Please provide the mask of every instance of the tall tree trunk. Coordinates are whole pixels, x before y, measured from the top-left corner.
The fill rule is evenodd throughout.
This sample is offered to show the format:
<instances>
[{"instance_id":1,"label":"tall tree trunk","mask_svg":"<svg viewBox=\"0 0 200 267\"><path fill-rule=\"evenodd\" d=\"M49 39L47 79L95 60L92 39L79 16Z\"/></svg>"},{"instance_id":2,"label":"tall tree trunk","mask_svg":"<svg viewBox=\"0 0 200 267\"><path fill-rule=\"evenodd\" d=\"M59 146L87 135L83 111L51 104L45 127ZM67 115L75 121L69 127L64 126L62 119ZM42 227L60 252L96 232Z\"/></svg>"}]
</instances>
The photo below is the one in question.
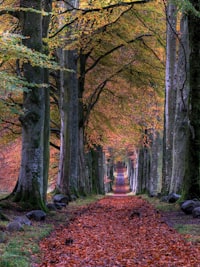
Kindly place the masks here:
<instances>
[{"instance_id":1,"label":"tall tree trunk","mask_svg":"<svg viewBox=\"0 0 200 267\"><path fill-rule=\"evenodd\" d=\"M70 181L70 191L76 193L77 195L78 191L78 185L79 167L78 163L79 157L79 109L78 88L78 82L77 65L78 55L76 50L68 51L69 67L75 72L70 74L69 84L70 98L70 106L69 104L70 111L69 115L70 139L70 177L69 175Z\"/></svg>"},{"instance_id":2,"label":"tall tree trunk","mask_svg":"<svg viewBox=\"0 0 200 267\"><path fill-rule=\"evenodd\" d=\"M200 36L197 30L200 28L200 21L199 17L195 16L194 14L190 13L188 17L189 36L190 52L189 62L190 68L190 107L189 113L190 127L188 147L187 160L186 165L187 169L184 181L184 197L200 197L200 74L200 51ZM200 10L200 5L199 1L193 0L191 2L196 10L199 12Z\"/></svg>"},{"instance_id":3,"label":"tall tree trunk","mask_svg":"<svg viewBox=\"0 0 200 267\"><path fill-rule=\"evenodd\" d=\"M176 14L176 6L170 2L167 7L166 13L167 25L167 33L166 56L166 78L165 82L166 86L165 91L165 106L164 131L163 154L163 178L162 189L163 193L169 193L170 184L172 173L172 162L173 140L173 135L174 119L175 111L176 91L174 87L175 72L176 60Z\"/></svg>"},{"instance_id":4,"label":"tall tree trunk","mask_svg":"<svg viewBox=\"0 0 200 267\"><path fill-rule=\"evenodd\" d=\"M140 148L138 155L138 172L137 181L137 193L144 193L148 191L148 186L150 171L150 157L149 150L148 148L144 146L145 147Z\"/></svg>"},{"instance_id":5,"label":"tall tree trunk","mask_svg":"<svg viewBox=\"0 0 200 267\"><path fill-rule=\"evenodd\" d=\"M89 178L89 177L86 172L87 168L86 167L86 160L84 148L84 139L83 126L80 127L80 123L79 126L79 162L79 183L78 187L79 189L79 193L84 196L84 195L88 195L86 194L91 193L91 184ZM80 111L79 109L79 113L80 115Z\"/></svg>"},{"instance_id":6,"label":"tall tree trunk","mask_svg":"<svg viewBox=\"0 0 200 267\"><path fill-rule=\"evenodd\" d=\"M138 153L137 151L133 151L129 156L128 154L128 164L127 162L128 176L131 190L134 194L138 193L138 183L139 185L138 176L138 168L139 162Z\"/></svg>"},{"instance_id":7,"label":"tall tree trunk","mask_svg":"<svg viewBox=\"0 0 200 267\"><path fill-rule=\"evenodd\" d=\"M104 184L104 174L105 176L104 170L103 163L104 165L104 160L103 151L101 146L96 146L96 148L92 150L91 149L92 161L92 192L98 194L103 194L105 193Z\"/></svg>"},{"instance_id":8,"label":"tall tree trunk","mask_svg":"<svg viewBox=\"0 0 200 267\"><path fill-rule=\"evenodd\" d=\"M182 15L180 31L181 33L181 38L179 41L179 48L177 68L176 73L177 78L176 83L176 90L177 94L176 99L176 103L175 120L173 134L174 134L173 143L173 161L172 176L170 186L170 193L174 192L177 193L181 193L182 188L183 184L183 179L186 174L186 166L185 162L187 153L187 148L189 124L188 114L189 92L189 49L188 26L188 20L186 15Z\"/></svg>"},{"instance_id":9,"label":"tall tree trunk","mask_svg":"<svg viewBox=\"0 0 200 267\"><path fill-rule=\"evenodd\" d=\"M61 71L60 76L60 116L61 118L60 151L59 170L58 174L57 187L59 191L65 194L69 195L72 193L78 194L78 190L79 153L79 117L79 109L78 88L78 84L77 65L78 55L76 50L69 50L59 49L58 55L60 62L63 67L71 69L74 72ZM78 1L70 1L70 4L78 8ZM67 8L67 4L63 2L61 4L62 8Z\"/></svg>"},{"instance_id":10,"label":"tall tree trunk","mask_svg":"<svg viewBox=\"0 0 200 267\"><path fill-rule=\"evenodd\" d=\"M71 51L65 51L61 50L60 62L62 61L63 67L69 68L75 72L61 71L60 78L60 106L61 128L60 150L59 171L58 175L57 186L60 192L70 195L70 192L77 194L78 188L78 167L79 139L78 122L79 124L78 115L78 109L79 105L78 100L78 88L77 65L77 52L73 50Z\"/></svg>"},{"instance_id":11,"label":"tall tree trunk","mask_svg":"<svg viewBox=\"0 0 200 267\"><path fill-rule=\"evenodd\" d=\"M85 143L85 136L84 132L85 128L85 116L84 118L85 112L83 102L83 97L85 82L85 72L87 56L81 53L80 51L79 60L79 67L80 65L79 74L80 72L79 79L79 128L79 186L83 194L91 193L90 192L91 188L90 187L90 183L89 178L86 174L86 168L85 151L85 147L84 149Z\"/></svg>"},{"instance_id":12,"label":"tall tree trunk","mask_svg":"<svg viewBox=\"0 0 200 267\"><path fill-rule=\"evenodd\" d=\"M46 194L48 187L49 167L50 153L49 149L50 129L50 103L49 88L46 88L45 92L45 110L44 117L45 115L44 122L45 123L44 130L44 152L43 156L44 160L44 180L43 178L44 195L43 197L46 201ZM50 13L52 10L52 1L50 0L45 0L41 2L43 3L43 9L44 11L49 13L49 15L43 16L42 27L42 35L43 39L48 37L49 26L51 17ZM45 84L49 84L49 71L48 69L44 69L44 82ZM48 52L48 45L45 43L43 43L44 50L47 54Z\"/></svg>"},{"instance_id":13,"label":"tall tree trunk","mask_svg":"<svg viewBox=\"0 0 200 267\"><path fill-rule=\"evenodd\" d=\"M150 175L149 180L148 191L151 196L155 196L159 193L161 192L162 174L162 141L161 134L157 132L154 132L152 138L152 142L150 152Z\"/></svg>"},{"instance_id":14,"label":"tall tree trunk","mask_svg":"<svg viewBox=\"0 0 200 267\"><path fill-rule=\"evenodd\" d=\"M69 188L69 178L70 162L69 157L70 159L70 153L69 149L70 145L69 128L68 129L69 121L69 93L65 88L66 83L67 85L68 80L68 76L66 72L66 71L61 70L59 78L60 82L60 117L61 121L60 138L60 151L59 166L57 182L57 189L64 194L69 195L70 195ZM66 57L65 59L66 53L62 50L64 49L59 49L58 55L59 59L60 66L64 68L65 67Z\"/></svg>"},{"instance_id":15,"label":"tall tree trunk","mask_svg":"<svg viewBox=\"0 0 200 267\"><path fill-rule=\"evenodd\" d=\"M49 117L47 117L49 107L47 90L49 90L39 85L45 82L45 70L39 67L34 67L29 63L23 63L24 76L28 82L38 85L39 86L28 88L27 92L24 93L24 99L23 106L24 114L19 117L22 125L22 146L21 165L18 183L15 194L15 201L23 201L33 206L46 209L44 203L46 196L48 169L48 159ZM29 38L24 39L23 42L26 46L41 53L43 48L42 39L42 13L29 11L28 8L33 8L39 11L42 11L42 1L34 1L22 0L20 6L28 10L21 13L22 35Z\"/></svg>"}]
</instances>

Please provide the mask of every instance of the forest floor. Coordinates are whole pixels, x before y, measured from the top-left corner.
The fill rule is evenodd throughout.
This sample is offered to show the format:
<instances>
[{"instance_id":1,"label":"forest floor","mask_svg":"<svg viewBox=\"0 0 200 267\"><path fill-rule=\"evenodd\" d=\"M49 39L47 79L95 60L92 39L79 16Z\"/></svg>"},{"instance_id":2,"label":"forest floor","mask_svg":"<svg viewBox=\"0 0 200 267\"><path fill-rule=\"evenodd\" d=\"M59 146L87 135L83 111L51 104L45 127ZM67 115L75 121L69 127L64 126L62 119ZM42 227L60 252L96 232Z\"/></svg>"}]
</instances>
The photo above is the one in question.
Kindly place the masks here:
<instances>
[{"instance_id":1,"label":"forest floor","mask_svg":"<svg viewBox=\"0 0 200 267\"><path fill-rule=\"evenodd\" d=\"M93 267L132 267L136 266L145 267L177 267L181 266L188 267L200 267L200 243L196 244L189 242L173 228L167 225L161 213L145 200L137 196L109 196L99 200L99 201L79 210L74 218L66 224L59 227L48 237L41 241L40 246L42 252L41 263L34 266L43 267Z\"/></svg>"},{"instance_id":2,"label":"forest floor","mask_svg":"<svg viewBox=\"0 0 200 267\"><path fill-rule=\"evenodd\" d=\"M141 197L128 195L129 188L127 180L124 176L124 169L118 166L113 195L105 197L92 204L79 210L74 218L58 228L51 235L40 242L40 247L42 252L41 263L36 265L39 267L94 267L132 267L136 266L149 267L177 267L181 266L188 267L196 267L200 266L200 243L193 243L188 241L173 228L168 224L175 224L174 213L172 222L170 219L169 213L165 216L156 209L151 204ZM180 216L183 221L184 213Z\"/></svg>"},{"instance_id":3,"label":"forest floor","mask_svg":"<svg viewBox=\"0 0 200 267\"><path fill-rule=\"evenodd\" d=\"M60 211L53 212L49 214L44 222L34 222L31 228L25 228L25 232L11 233L6 237L5 243L0 244L0 253L8 263L12 257L16 265L8 265L9 266L30 266L22 263L22 256L31 259L33 267L135 267L133 266L145 267L149 266L156 267L200 267L200 219L193 219L191 215L185 215L176 204L161 203L159 199L142 196L130 196L127 192L128 188L127 181L123 182L122 175L123 171L120 171L116 180L119 184L114 186L114 194L105 197L101 196L98 200L89 204L86 203L87 199L79 199ZM1 166L0 171L0 187L2 193L11 192L16 182L19 168L20 148L20 142L17 141L4 148L0 162ZM18 209L3 209L4 214L8 215L9 218L22 214ZM56 164L51 164L52 170L56 172ZM5 224L1 223L0 230L5 230ZM38 247L35 245L41 240ZM9 253L9 248L13 251ZM1 265L0 261L0 267L7 265Z\"/></svg>"}]
</instances>

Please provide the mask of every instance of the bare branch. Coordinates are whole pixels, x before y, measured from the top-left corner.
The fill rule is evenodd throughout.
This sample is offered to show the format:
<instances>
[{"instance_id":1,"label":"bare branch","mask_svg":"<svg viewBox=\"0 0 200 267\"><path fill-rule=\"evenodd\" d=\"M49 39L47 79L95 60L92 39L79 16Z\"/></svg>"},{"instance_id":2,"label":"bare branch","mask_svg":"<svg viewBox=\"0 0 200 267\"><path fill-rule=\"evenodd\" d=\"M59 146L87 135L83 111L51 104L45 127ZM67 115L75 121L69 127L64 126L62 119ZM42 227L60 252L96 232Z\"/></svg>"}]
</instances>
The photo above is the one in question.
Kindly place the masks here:
<instances>
[{"instance_id":1,"label":"bare branch","mask_svg":"<svg viewBox=\"0 0 200 267\"><path fill-rule=\"evenodd\" d=\"M50 141L50 145L60 151L60 147L55 144L51 142Z\"/></svg>"}]
</instances>

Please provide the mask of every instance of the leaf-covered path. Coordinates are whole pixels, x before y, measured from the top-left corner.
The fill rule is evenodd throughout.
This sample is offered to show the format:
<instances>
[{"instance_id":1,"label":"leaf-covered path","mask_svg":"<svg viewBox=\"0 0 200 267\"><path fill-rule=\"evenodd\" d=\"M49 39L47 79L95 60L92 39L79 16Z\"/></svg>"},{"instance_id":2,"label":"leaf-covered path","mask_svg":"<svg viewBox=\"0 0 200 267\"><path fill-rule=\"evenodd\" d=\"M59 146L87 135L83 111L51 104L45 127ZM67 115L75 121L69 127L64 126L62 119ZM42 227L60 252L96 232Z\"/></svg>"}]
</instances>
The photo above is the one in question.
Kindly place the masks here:
<instances>
[{"instance_id":1,"label":"leaf-covered path","mask_svg":"<svg viewBox=\"0 0 200 267\"><path fill-rule=\"evenodd\" d=\"M168 227L163 220L162 217L151 205L141 198L135 196L129 197L120 196L116 197L106 197L93 204L91 204L86 208L81 209L73 221L70 222L68 226L58 229L40 243L41 249L44 253L42 263L38 266L75 267L132 267L136 266L145 267L177 267L181 266L188 267L196 267L200 266L200 249L191 244L186 242L174 229Z\"/></svg>"}]
</instances>

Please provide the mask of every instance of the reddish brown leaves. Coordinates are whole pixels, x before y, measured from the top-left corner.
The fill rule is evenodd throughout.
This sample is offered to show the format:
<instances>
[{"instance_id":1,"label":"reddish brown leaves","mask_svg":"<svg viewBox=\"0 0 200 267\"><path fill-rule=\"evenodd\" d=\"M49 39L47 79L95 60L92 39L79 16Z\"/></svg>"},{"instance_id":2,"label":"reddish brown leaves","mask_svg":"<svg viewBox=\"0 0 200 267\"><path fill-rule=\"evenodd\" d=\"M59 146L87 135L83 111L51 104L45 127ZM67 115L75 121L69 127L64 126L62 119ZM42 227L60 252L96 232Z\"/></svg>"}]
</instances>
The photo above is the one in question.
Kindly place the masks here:
<instances>
[{"instance_id":1,"label":"reddish brown leaves","mask_svg":"<svg viewBox=\"0 0 200 267\"><path fill-rule=\"evenodd\" d=\"M48 238L42 241L40 245L45 254L43 258L43 262L38 266L75 267L129 267L140 266L145 267L149 266L156 267L177 267L181 266L188 267L196 267L200 266L200 251L189 243L186 243L182 237L174 230L170 228L160 219L160 215L145 201L137 197L107 197L91 205L66 228L59 229Z\"/></svg>"}]
</instances>

